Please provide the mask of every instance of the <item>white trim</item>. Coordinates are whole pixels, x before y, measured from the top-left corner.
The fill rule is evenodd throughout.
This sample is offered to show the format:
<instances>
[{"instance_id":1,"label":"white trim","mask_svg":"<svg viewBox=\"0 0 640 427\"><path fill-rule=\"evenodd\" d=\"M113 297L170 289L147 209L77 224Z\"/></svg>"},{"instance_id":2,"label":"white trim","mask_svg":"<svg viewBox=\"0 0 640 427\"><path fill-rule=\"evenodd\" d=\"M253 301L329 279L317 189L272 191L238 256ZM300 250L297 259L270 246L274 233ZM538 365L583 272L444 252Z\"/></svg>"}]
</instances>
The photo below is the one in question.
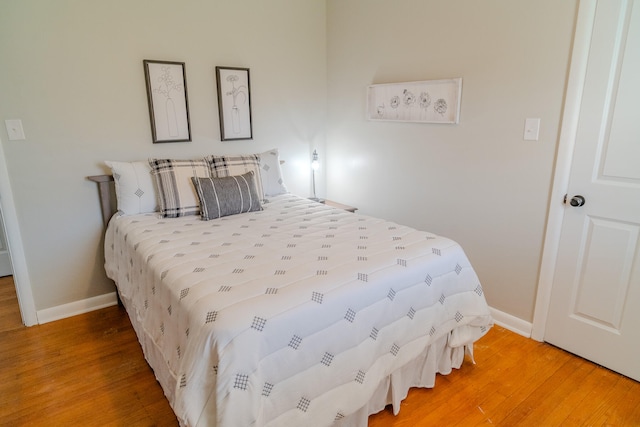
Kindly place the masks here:
<instances>
[{"instance_id":1,"label":"white trim","mask_svg":"<svg viewBox=\"0 0 640 427\"><path fill-rule=\"evenodd\" d=\"M527 338L531 337L532 324L528 322L504 312L503 312L492 307L489 307L492 318L493 317L495 324Z\"/></svg>"},{"instance_id":2,"label":"white trim","mask_svg":"<svg viewBox=\"0 0 640 427\"><path fill-rule=\"evenodd\" d=\"M117 301L116 292L113 292L101 295L90 298L37 311L37 316L41 324L50 322L66 318L104 308L116 305Z\"/></svg>"},{"instance_id":3,"label":"white trim","mask_svg":"<svg viewBox=\"0 0 640 427\"><path fill-rule=\"evenodd\" d=\"M538 341L543 341L550 302L557 255L559 247L561 229L564 215L565 207L562 201L568 189L571 166L587 65L590 45L590 40L595 14L597 0L581 0L579 7L569 74L565 99L565 103L557 154L553 185L547 221L547 226L541 263L531 337Z\"/></svg>"},{"instance_id":4,"label":"white trim","mask_svg":"<svg viewBox=\"0 0 640 427\"><path fill-rule=\"evenodd\" d=\"M110 293L41 310L37 312L38 318L41 324L50 322L101 309L112 306L117 305L117 297L115 291ZM531 323L489 306L490 313L496 324L522 336L530 338L532 325Z\"/></svg>"},{"instance_id":5,"label":"white trim","mask_svg":"<svg viewBox=\"0 0 640 427\"><path fill-rule=\"evenodd\" d=\"M2 212L5 228L8 248L13 268L13 276L19 305L23 323L27 326L32 326L38 324L38 320L23 245L20 231L18 218L14 202L2 141L0 141L0 208Z\"/></svg>"}]
</instances>

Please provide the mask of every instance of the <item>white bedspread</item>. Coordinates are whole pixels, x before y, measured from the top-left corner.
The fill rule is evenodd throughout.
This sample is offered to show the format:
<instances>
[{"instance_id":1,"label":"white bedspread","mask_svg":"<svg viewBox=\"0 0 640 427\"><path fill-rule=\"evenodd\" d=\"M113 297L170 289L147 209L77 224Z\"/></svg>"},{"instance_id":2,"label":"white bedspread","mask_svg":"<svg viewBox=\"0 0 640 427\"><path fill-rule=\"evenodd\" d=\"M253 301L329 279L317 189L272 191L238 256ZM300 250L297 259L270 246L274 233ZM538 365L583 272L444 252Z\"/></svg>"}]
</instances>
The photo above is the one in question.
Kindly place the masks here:
<instances>
[{"instance_id":1,"label":"white bedspread","mask_svg":"<svg viewBox=\"0 0 640 427\"><path fill-rule=\"evenodd\" d=\"M440 343L442 354L456 355L458 367L465 350L488 330L492 323L479 280L460 246L451 240L386 221L331 208L290 194L272 198L263 211L236 215L206 222L196 217L161 219L154 214L113 217L104 242L107 275L116 281L146 354L181 424L192 426L326 426L360 413L361 418L382 408L370 408L372 396L393 386L388 382L392 374L423 358L429 345ZM382 398L389 401L403 399L403 395ZM421 385L420 381L408 380L409 385Z\"/></svg>"}]
</instances>

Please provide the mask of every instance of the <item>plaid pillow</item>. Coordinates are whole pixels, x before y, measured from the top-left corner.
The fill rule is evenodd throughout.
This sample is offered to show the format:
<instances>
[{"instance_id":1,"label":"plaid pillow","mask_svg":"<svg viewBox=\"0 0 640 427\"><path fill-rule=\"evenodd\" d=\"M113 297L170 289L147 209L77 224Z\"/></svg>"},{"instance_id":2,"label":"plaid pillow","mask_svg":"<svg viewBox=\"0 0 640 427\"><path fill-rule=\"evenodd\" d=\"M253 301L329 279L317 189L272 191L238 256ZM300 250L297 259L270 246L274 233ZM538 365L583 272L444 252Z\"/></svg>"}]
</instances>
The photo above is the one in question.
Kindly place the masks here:
<instances>
[{"instance_id":1,"label":"plaid pillow","mask_svg":"<svg viewBox=\"0 0 640 427\"><path fill-rule=\"evenodd\" d=\"M248 172L253 172L256 189L261 200L263 200L265 195L261 178L260 165L260 159L258 154L251 154L249 155L236 155L228 156L212 155L205 157L205 161L208 163L213 177L224 177L242 175Z\"/></svg>"},{"instance_id":2,"label":"plaid pillow","mask_svg":"<svg viewBox=\"0 0 640 427\"><path fill-rule=\"evenodd\" d=\"M200 201L201 215L201 220L209 220L225 216L261 210L262 208L255 186L255 181L253 178L253 172L249 172L243 175L220 178L191 178L197 193Z\"/></svg>"},{"instance_id":3,"label":"plaid pillow","mask_svg":"<svg viewBox=\"0 0 640 427\"><path fill-rule=\"evenodd\" d=\"M200 207L197 194L191 180L192 177L201 177L206 178L210 176L209 164L203 160L148 159L151 167L151 172L156 184L159 204L160 206L160 214L164 217L179 217L200 214Z\"/></svg>"}]
</instances>

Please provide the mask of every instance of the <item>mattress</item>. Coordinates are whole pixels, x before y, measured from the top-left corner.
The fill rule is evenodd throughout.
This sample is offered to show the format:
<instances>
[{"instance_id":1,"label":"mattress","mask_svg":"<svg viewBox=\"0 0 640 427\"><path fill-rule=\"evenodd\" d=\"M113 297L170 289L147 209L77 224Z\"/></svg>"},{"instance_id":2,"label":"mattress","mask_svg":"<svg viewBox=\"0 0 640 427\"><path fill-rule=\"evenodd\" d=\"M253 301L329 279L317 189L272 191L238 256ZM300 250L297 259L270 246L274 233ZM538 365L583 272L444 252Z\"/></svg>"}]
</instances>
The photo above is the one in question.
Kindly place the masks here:
<instances>
[{"instance_id":1,"label":"mattress","mask_svg":"<svg viewBox=\"0 0 640 427\"><path fill-rule=\"evenodd\" d=\"M452 240L372 217L347 212L289 194L271 198L262 210L203 222L196 216L166 219L154 214L114 216L108 226L105 242L106 274L115 281L147 358L182 426L290 426L367 425L367 416L393 402L396 413L410 386L432 387L436 371L445 374L461 364L465 355L493 324L480 282L461 246Z\"/></svg>"}]
</instances>

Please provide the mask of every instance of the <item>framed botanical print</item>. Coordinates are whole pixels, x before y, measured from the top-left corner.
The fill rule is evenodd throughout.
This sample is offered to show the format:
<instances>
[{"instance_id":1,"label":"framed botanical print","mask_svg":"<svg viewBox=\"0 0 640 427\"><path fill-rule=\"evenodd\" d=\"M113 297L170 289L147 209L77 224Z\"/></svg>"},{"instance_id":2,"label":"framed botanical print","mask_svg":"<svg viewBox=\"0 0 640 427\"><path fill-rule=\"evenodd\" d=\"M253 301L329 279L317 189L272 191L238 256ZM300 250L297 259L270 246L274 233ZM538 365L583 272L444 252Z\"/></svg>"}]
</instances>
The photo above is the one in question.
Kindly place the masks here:
<instances>
[{"instance_id":1,"label":"framed botanical print","mask_svg":"<svg viewBox=\"0 0 640 427\"><path fill-rule=\"evenodd\" d=\"M462 88L462 78L435 80L399 83L369 85L367 92L368 96L367 103L367 118L372 121L392 121L403 122L457 124L459 120Z\"/></svg>"},{"instance_id":2,"label":"framed botanical print","mask_svg":"<svg viewBox=\"0 0 640 427\"><path fill-rule=\"evenodd\" d=\"M153 143L191 141L185 63L164 61L143 60L144 67Z\"/></svg>"},{"instance_id":3,"label":"framed botanical print","mask_svg":"<svg viewBox=\"0 0 640 427\"><path fill-rule=\"evenodd\" d=\"M219 114L221 141L252 139L252 127L249 68L225 67L216 66L216 73Z\"/></svg>"}]
</instances>

